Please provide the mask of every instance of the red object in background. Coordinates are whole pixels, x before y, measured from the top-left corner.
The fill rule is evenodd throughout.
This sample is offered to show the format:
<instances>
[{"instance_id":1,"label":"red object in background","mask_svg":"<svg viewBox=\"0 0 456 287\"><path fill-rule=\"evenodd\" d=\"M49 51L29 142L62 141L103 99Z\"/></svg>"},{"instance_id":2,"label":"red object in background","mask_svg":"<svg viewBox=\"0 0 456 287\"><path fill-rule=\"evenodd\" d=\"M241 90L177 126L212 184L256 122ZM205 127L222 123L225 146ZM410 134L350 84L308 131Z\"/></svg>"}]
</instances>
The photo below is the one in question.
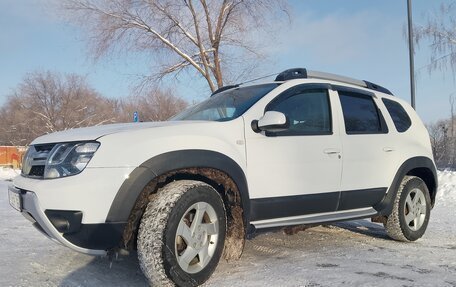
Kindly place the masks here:
<instances>
[{"instance_id":1,"label":"red object in background","mask_svg":"<svg viewBox=\"0 0 456 287\"><path fill-rule=\"evenodd\" d=\"M26 147L6 146L0 146L0 166L9 166L15 168L20 168L21 162L22 162L22 158L25 152Z\"/></svg>"}]
</instances>

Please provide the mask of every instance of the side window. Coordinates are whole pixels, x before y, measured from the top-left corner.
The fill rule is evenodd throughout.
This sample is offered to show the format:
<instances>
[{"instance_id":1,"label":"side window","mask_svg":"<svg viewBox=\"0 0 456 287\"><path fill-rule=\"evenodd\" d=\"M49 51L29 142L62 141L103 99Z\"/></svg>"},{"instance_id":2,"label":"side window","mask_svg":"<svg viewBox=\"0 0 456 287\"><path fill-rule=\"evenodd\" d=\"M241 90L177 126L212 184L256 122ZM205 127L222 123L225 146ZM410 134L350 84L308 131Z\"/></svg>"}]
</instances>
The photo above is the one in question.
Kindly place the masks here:
<instances>
[{"instance_id":1,"label":"side window","mask_svg":"<svg viewBox=\"0 0 456 287\"><path fill-rule=\"evenodd\" d=\"M383 98L382 100L388 111L391 116L391 117L398 132L404 132L408 130L411 125L411 120L407 113L402 106L402 105L397 102L387 99Z\"/></svg>"},{"instance_id":2,"label":"side window","mask_svg":"<svg viewBox=\"0 0 456 287\"><path fill-rule=\"evenodd\" d=\"M339 91L339 95L342 107L345 124L346 134L363 134L382 133L382 124L377 107L372 97L368 95L359 94L354 92L349 92Z\"/></svg>"},{"instance_id":3,"label":"side window","mask_svg":"<svg viewBox=\"0 0 456 287\"><path fill-rule=\"evenodd\" d=\"M295 92L286 91L281 97L280 95L277 101L271 103L266 110L271 111L278 111L284 113L289 120L290 126L288 130L286 131L274 133L274 135L326 135L332 133L331 116L328 91L324 89L312 89L310 90L295 90Z\"/></svg>"}]
</instances>

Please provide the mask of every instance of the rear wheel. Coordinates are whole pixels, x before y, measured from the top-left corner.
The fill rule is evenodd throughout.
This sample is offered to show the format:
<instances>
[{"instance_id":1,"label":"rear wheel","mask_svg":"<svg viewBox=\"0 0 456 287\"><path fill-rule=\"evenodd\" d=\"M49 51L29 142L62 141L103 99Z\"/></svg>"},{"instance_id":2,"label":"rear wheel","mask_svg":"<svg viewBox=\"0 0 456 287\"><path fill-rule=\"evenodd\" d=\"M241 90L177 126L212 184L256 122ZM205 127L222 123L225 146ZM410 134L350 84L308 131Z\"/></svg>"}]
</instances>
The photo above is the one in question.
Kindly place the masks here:
<instances>
[{"instance_id":1,"label":"rear wheel","mask_svg":"<svg viewBox=\"0 0 456 287\"><path fill-rule=\"evenodd\" d=\"M138 255L142 270L153 286L171 286L175 284L179 286L197 286L205 282L215 270L223 250L226 230L226 217L223 202L219 194L210 186L202 182L185 180L173 182L161 189L153 200L148 205L141 221L138 237Z\"/></svg>"},{"instance_id":2,"label":"rear wheel","mask_svg":"<svg viewBox=\"0 0 456 287\"><path fill-rule=\"evenodd\" d=\"M405 176L400 186L393 204L393 211L388 217L384 225L389 236L395 240L404 241L414 241L422 237L427 227L429 221L431 206L431 200L427 186L421 178L413 176Z\"/></svg>"}]
</instances>

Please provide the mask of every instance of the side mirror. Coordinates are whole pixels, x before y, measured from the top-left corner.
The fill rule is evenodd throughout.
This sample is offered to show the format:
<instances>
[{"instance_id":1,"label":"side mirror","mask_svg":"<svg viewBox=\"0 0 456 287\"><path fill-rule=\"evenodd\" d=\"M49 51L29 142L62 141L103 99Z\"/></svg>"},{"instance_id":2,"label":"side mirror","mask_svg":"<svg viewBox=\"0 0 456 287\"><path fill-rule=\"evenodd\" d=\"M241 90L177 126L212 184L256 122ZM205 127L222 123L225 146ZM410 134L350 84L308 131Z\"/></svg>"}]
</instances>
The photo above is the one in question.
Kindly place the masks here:
<instances>
[{"instance_id":1,"label":"side mirror","mask_svg":"<svg viewBox=\"0 0 456 287\"><path fill-rule=\"evenodd\" d=\"M253 130L258 133L262 131L271 132L279 132L288 129L289 123L286 117L283 113L275 111L267 111L264 116L257 120L252 121L251 125Z\"/></svg>"}]
</instances>

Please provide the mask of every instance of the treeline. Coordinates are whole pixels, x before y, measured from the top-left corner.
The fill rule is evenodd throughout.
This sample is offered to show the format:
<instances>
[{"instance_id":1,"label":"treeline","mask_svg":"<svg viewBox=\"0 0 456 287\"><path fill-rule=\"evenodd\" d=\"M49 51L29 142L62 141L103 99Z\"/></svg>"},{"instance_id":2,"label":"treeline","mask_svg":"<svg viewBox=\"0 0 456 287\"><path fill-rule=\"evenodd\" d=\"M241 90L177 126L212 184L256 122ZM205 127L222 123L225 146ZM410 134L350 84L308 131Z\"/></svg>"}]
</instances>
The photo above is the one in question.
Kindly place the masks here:
<instances>
[{"instance_id":1,"label":"treeline","mask_svg":"<svg viewBox=\"0 0 456 287\"><path fill-rule=\"evenodd\" d=\"M456 169L456 120L454 116L453 116L448 119L439 121L435 123L428 125L428 130L430 135L435 161L438 168L443 169Z\"/></svg>"},{"instance_id":2,"label":"treeline","mask_svg":"<svg viewBox=\"0 0 456 287\"><path fill-rule=\"evenodd\" d=\"M90 87L85 78L75 74L60 74L47 71L28 74L18 86L13 94L8 97L6 101L0 109L0 145L14 145L23 146L28 144L35 138L43 134L75 128L121 122L132 122L133 114L137 110L141 121L160 121L165 120L185 108L189 103L174 95L168 90L157 90L137 96L131 96L125 99L112 99L105 97Z\"/></svg>"}]
</instances>

